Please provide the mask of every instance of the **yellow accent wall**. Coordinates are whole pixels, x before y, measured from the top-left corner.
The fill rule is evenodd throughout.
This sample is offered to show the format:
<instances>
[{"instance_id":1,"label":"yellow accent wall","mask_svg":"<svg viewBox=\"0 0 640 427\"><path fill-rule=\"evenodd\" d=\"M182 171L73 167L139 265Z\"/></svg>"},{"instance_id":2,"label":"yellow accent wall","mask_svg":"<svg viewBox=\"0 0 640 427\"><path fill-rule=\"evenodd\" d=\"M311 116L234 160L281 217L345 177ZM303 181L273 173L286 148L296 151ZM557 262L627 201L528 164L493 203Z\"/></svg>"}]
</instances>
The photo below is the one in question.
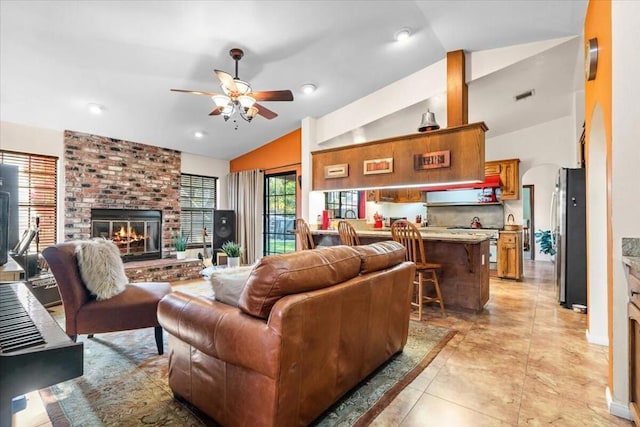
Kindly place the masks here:
<instances>
[{"instance_id":1,"label":"yellow accent wall","mask_svg":"<svg viewBox=\"0 0 640 427\"><path fill-rule=\"evenodd\" d=\"M262 169L265 173L265 175L291 171L296 171L296 180L299 180L301 175L301 129L299 128L250 152L231 160L229 168L230 172L237 172L247 170ZM296 195L296 216L301 217L301 200L300 187L298 184Z\"/></svg>"},{"instance_id":2,"label":"yellow accent wall","mask_svg":"<svg viewBox=\"0 0 640 427\"><path fill-rule=\"evenodd\" d=\"M230 161L230 172L237 172L246 170L261 169L271 172L272 169L293 170L286 166L297 165L298 170L300 168L301 158L301 129L297 129L256 149L234 159Z\"/></svg>"}]
</instances>

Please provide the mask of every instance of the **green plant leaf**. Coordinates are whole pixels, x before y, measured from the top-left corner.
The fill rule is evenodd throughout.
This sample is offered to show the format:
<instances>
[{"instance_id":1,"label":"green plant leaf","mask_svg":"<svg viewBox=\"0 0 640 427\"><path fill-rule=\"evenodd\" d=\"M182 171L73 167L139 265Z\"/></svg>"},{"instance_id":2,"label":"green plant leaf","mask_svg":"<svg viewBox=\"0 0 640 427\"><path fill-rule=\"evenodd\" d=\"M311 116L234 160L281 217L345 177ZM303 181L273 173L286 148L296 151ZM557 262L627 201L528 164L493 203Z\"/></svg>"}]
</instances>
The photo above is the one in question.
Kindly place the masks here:
<instances>
[{"instance_id":1,"label":"green plant leaf","mask_svg":"<svg viewBox=\"0 0 640 427\"><path fill-rule=\"evenodd\" d=\"M240 245L236 243L231 241L226 241L221 247L222 251L229 257L239 257L241 253L242 249Z\"/></svg>"}]
</instances>

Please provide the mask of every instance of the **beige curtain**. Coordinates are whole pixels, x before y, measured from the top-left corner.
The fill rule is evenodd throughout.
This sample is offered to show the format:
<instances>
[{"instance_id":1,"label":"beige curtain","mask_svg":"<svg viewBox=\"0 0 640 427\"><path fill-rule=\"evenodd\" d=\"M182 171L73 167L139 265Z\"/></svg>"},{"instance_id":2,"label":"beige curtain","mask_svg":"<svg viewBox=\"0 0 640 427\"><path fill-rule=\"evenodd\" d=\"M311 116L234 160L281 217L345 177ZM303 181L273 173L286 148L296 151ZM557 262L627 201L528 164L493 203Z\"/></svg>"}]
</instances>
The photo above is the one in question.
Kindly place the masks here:
<instances>
[{"instance_id":1,"label":"beige curtain","mask_svg":"<svg viewBox=\"0 0 640 427\"><path fill-rule=\"evenodd\" d=\"M237 239L243 250L241 257L241 263L252 264L262 257L263 251L263 216L264 184L264 173L259 170L252 170L230 173L228 177L228 207L236 212L237 232Z\"/></svg>"}]
</instances>

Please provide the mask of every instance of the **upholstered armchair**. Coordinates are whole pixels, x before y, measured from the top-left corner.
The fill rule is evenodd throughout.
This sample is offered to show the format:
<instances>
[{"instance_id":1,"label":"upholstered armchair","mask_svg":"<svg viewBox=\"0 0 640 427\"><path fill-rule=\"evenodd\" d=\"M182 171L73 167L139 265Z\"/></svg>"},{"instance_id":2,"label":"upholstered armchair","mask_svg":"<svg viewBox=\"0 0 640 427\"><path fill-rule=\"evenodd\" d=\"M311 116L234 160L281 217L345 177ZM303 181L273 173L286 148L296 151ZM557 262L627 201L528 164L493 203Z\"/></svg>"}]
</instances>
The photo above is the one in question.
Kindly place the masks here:
<instances>
[{"instance_id":1,"label":"upholstered armchair","mask_svg":"<svg viewBox=\"0 0 640 427\"><path fill-rule=\"evenodd\" d=\"M65 313L65 333L75 341L78 334L88 334L90 339L95 333L102 333L154 327L158 354L163 354L163 332L158 322L157 315L157 307L160 299L171 291L171 286L167 282L127 284L123 291L105 300L97 300L89 291L83 281L79 270L74 243L68 242L48 247L43 251L43 255L49 266L58 285Z\"/></svg>"}]
</instances>

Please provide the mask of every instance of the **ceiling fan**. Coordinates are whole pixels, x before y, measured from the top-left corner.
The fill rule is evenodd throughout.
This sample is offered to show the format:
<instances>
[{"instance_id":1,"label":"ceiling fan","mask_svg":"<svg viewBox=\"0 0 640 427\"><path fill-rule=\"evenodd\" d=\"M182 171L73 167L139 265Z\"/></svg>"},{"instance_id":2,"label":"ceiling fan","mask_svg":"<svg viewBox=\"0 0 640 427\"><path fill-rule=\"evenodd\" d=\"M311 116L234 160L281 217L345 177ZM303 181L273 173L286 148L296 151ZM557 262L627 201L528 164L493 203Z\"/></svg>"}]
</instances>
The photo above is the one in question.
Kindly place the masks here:
<instances>
[{"instance_id":1,"label":"ceiling fan","mask_svg":"<svg viewBox=\"0 0 640 427\"><path fill-rule=\"evenodd\" d=\"M235 60L235 77L221 70L214 70L214 73L219 80L223 93L221 94L212 92L193 90L171 89L171 91L188 93L192 94L210 96L216 105L216 106L208 115L222 115L226 122L236 111L245 120L249 122L258 114L267 119L272 119L278 116L276 113L257 103L256 101L293 101L293 93L289 90L264 91L254 92L249 83L239 79L238 74L238 62L244 55L244 51L238 48L234 48L229 51L230 56Z\"/></svg>"}]
</instances>

